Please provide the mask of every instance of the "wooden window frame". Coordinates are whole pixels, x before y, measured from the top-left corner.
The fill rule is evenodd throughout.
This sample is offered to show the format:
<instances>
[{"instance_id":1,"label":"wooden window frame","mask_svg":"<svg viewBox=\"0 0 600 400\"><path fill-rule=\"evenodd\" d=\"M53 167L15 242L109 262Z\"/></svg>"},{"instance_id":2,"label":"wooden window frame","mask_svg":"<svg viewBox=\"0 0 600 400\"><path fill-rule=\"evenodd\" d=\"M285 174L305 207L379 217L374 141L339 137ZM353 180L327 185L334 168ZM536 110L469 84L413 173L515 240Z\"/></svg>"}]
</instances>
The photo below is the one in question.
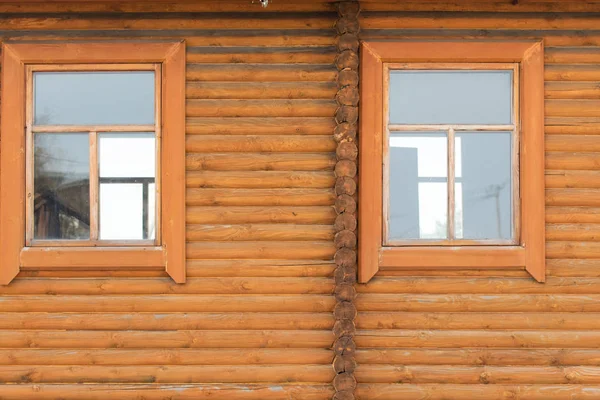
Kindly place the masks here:
<instances>
[{"instance_id":1,"label":"wooden window frame","mask_svg":"<svg viewBox=\"0 0 600 400\"><path fill-rule=\"evenodd\" d=\"M83 269L90 270L137 269L164 269L176 283L184 283L186 278L185 267L185 45L183 41L166 41L162 42L24 43L4 43L2 50L2 95L0 132L0 284L7 285L22 269L45 270ZM161 232L156 234L161 240L142 246L115 242L115 247L100 243L96 246L65 246L54 243L44 247L30 246L26 243L26 225L27 195L26 163L31 154L26 149L26 136L31 127L27 126L27 79L32 65L55 70L60 69L69 70L74 65L95 65L119 64L126 69L131 65L152 64L154 69L161 72L161 105L159 129L155 131L160 140L160 173L155 177L161 184L161 195L156 204L159 211ZM102 133L106 127L97 127ZM86 132L94 128L86 126Z\"/></svg>"},{"instance_id":2,"label":"wooden window frame","mask_svg":"<svg viewBox=\"0 0 600 400\"><path fill-rule=\"evenodd\" d=\"M162 80L161 65L157 63L146 63L142 64L63 64L59 65L47 64L27 64L26 69L26 151L26 247L84 247L161 246L161 217L160 202L161 188L160 184L161 146L161 105ZM154 124L107 125L36 125L34 119L34 82L33 75L37 72L85 72L104 72L121 71L125 72L140 71L154 72L155 95L154 102ZM106 133L118 133L126 132L153 133L155 138L155 153L156 165L154 182L156 186L155 195L156 200L155 215L155 238L138 240L103 240L99 238L99 186L101 179L99 175L99 135ZM67 240L35 239L34 230L34 136L54 133L69 134L87 134L89 141L89 161L90 235L90 239Z\"/></svg>"},{"instance_id":3,"label":"wooden window frame","mask_svg":"<svg viewBox=\"0 0 600 400\"><path fill-rule=\"evenodd\" d=\"M384 120L383 133L383 242L383 246L429 246L438 245L442 246L489 245L519 245L520 229L519 202L519 179L518 174L519 162L518 158L519 152L519 65L514 63L386 63L383 65L384 71L383 116ZM418 70L436 71L455 70L480 71L509 71L513 74L511 106L511 117L512 123L503 125L485 124L390 124L389 119L389 77L390 71L416 71ZM441 133L446 131L447 143L447 213L447 239L389 239L389 140L391 134L403 132ZM511 189L512 239L455 239L455 183L457 179L455 175L455 135L464 132L487 132L511 133Z\"/></svg>"},{"instance_id":4,"label":"wooden window frame","mask_svg":"<svg viewBox=\"0 0 600 400\"><path fill-rule=\"evenodd\" d=\"M367 282L380 270L435 269L526 269L539 283L545 280L544 142L544 53L542 41L397 41L393 42L362 42L361 47L361 90L359 156L359 282ZM518 110L520 121L515 121L519 131L519 234L515 245L462 245L458 246L422 245L384 246L384 177L385 143L387 128L385 113L387 86L386 68L393 64L405 64L409 63L463 64L510 63L518 64L519 89Z\"/></svg>"}]
</instances>

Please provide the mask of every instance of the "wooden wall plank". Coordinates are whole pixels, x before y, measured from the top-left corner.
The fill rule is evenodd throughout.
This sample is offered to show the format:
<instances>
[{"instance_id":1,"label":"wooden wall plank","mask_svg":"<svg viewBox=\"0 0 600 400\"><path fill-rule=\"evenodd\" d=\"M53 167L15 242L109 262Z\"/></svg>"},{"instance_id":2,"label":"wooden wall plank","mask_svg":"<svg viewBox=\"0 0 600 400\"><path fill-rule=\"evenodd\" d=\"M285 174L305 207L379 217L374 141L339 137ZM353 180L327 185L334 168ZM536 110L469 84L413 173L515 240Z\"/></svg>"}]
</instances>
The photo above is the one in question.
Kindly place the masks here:
<instances>
[{"instance_id":1,"label":"wooden wall plank","mask_svg":"<svg viewBox=\"0 0 600 400\"><path fill-rule=\"evenodd\" d=\"M203 296L193 295L119 295L107 296L79 295L57 296L32 295L2 296L3 312L162 312L297 312L329 312L333 309L334 299L328 295L287 295L275 296L237 295L207 295Z\"/></svg>"},{"instance_id":2,"label":"wooden wall plank","mask_svg":"<svg viewBox=\"0 0 600 400\"><path fill-rule=\"evenodd\" d=\"M45 330L41 331L19 330L0 331L0 335L4 348L44 348L48 349L91 348L103 349L108 348L159 349L167 347L172 348L307 348L312 349L317 348L326 349L331 346L331 330L317 331L271 331L267 330L251 331L212 330L208 331L165 331L161 332L151 331L62 331Z\"/></svg>"},{"instance_id":3,"label":"wooden wall plank","mask_svg":"<svg viewBox=\"0 0 600 400\"><path fill-rule=\"evenodd\" d=\"M333 224L335 217L335 213L332 207L325 206L303 207L273 207L250 206L246 207L188 207L187 223L192 224L233 224L256 223L286 223L309 224Z\"/></svg>"},{"instance_id":4,"label":"wooden wall plank","mask_svg":"<svg viewBox=\"0 0 600 400\"><path fill-rule=\"evenodd\" d=\"M64 280L44 278L21 280L16 281L14 285L0 287L0 295L23 295L27 294L38 295L117 295L140 294L156 295L169 294L276 294L331 293L333 289L333 282L329 279L322 277L309 277L293 279L268 277L225 277L205 277L201 279L192 278L184 285L178 285L167 279L145 278L133 278L121 279L117 278L105 279L94 278L71 280ZM276 268L281 260L272 262L272 268ZM222 263L206 267L215 268L221 267ZM592 280L588 282L588 287L596 283ZM269 265L267 260L262 260L262 264ZM248 261L248 269L253 264ZM287 264L294 265L289 260Z\"/></svg>"},{"instance_id":5,"label":"wooden wall plank","mask_svg":"<svg viewBox=\"0 0 600 400\"><path fill-rule=\"evenodd\" d=\"M597 348L599 343L600 335L597 331L572 331L524 330L520 331L510 330L437 330L433 331L419 330L380 330L373 330L357 331L356 342L358 347L367 348L466 348L474 347L483 348L563 348L567 349L576 348ZM573 341L572 337L578 337L577 341Z\"/></svg>"},{"instance_id":6,"label":"wooden wall plank","mask_svg":"<svg viewBox=\"0 0 600 400\"><path fill-rule=\"evenodd\" d=\"M188 118L186 128L187 134L206 135L310 135L327 135L331 133L335 125L335 121L331 118L317 117L304 118L290 117L274 117L270 118L252 117L232 117L224 118L212 117L210 118Z\"/></svg>"},{"instance_id":7,"label":"wooden wall plank","mask_svg":"<svg viewBox=\"0 0 600 400\"><path fill-rule=\"evenodd\" d=\"M370 294L361 294L357 297L356 304L358 310L381 311L445 312L554 312L595 312L600 310L600 295L542 294L538 295L504 294L485 295L481 294Z\"/></svg>"},{"instance_id":8,"label":"wooden wall plank","mask_svg":"<svg viewBox=\"0 0 600 400\"><path fill-rule=\"evenodd\" d=\"M356 371L357 380L364 383L386 383L392 380L399 383L435 383L442 382L450 384L465 384L469 385L486 384L502 384L508 382L515 384L597 384L600 380L598 367L588 366L559 367L553 366L455 366L381 365L370 365L368 366L359 366Z\"/></svg>"},{"instance_id":9,"label":"wooden wall plank","mask_svg":"<svg viewBox=\"0 0 600 400\"><path fill-rule=\"evenodd\" d=\"M336 86L331 82L230 82L212 82L198 81L188 83L186 90L186 96L190 99L299 99L334 99L336 92ZM557 91L561 88L555 87L547 89ZM252 53L244 55L241 59L244 60ZM191 56L188 50L188 58ZM313 58L311 53L311 63Z\"/></svg>"},{"instance_id":10,"label":"wooden wall plank","mask_svg":"<svg viewBox=\"0 0 600 400\"><path fill-rule=\"evenodd\" d=\"M75 363L79 365L91 364L96 365L237 365L251 364L255 365L272 364L288 365L303 364L327 364L331 358L330 351L326 349L241 349L234 349L76 349L61 350L57 349L6 349L0 350L0 365L26 365L31 364L31 360L35 360L37 365L71 365ZM576 351L572 357L578 357ZM587 357L583 353L580 357Z\"/></svg>"},{"instance_id":11,"label":"wooden wall plank","mask_svg":"<svg viewBox=\"0 0 600 400\"><path fill-rule=\"evenodd\" d=\"M186 199L188 206L323 206L332 205L335 199L335 195L332 189L279 188L273 189L259 189L253 188L249 189L229 188L198 188L187 190Z\"/></svg>"},{"instance_id":12,"label":"wooden wall plank","mask_svg":"<svg viewBox=\"0 0 600 400\"><path fill-rule=\"evenodd\" d=\"M161 384L193 384L199 381L209 383L286 383L290 381L317 383L324 384L333 379L334 371L329 365L316 365L272 365L216 366L212 365L204 366L189 365L183 366L76 366L71 365L61 366L0 366L0 383L77 383L89 381L117 383L139 382L144 383L149 382Z\"/></svg>"},{"instance_id":13,"label":"wooden wall plank","mask_svg":"<svg viewBox=\"0 0 600 400\"><path fill-rule=\"evenodd\" d=\"M195 135L193 136L188 136L186 142L186 150L191 153L200 152L208 153L223 152L241 152L245 153L258 152L305 152L309 153L326 152L334 152L336 147L332 135L287 135L283 136L267 135L245 135L244 137L216 135Z\"/></svg>"},{"instance_id":14,"label":"wooden wall plank","mask_svg":"<svg viewBox=\"0 0 600 400\"><path fill-rule=\"evenodd\" d=\"M103 400L107 398L113 398L123 400L137 400L141 397L147 400L164 400L165 396L182 400L214 399L249 400L261 400L267 398L277 400L285 400L295 397L310 400L323 400L330 399L333 394L333 388L329 385L298 385L277 383L273 384L180 384L172 385L139 383L137 384L97 384L93 385L71 384L25 384L0 386L0 394L7 400L16 400L25 398L31 395L40 400L52 400L59 398L66 400Z\"/></svg>"},{"instance_id":15,"label":"wooden wall plank","mask_svg":"<svg viewBox=\"0 0 600 400\"><path fill-rule=\"evenodd\" d=\"M169 331L186 330L261 330L265 329L276 330L327 330L333 328L333 318L330 313L269 313L259 312L243 313L235 312L225 313L137 313L133 315L126 315L114 313L39 313L6 313L0 314L0 329L10 330L18 327L22 329L51 330L67 329L96 330L115 330ZM211 359L204 359L205 363L212 364ZM283 363L283 357L276 363ZM289 360L290 364L297 362ZM73 359L69 363L76 363ZM41 363L34 359L36 364ZM239 363L248 362L239 360ZM28 363L33 363L31 358Z\"/></svg>"},{"instance_id":16,"label":"wooden wall plank","mask_svg":"<svg viewBox=\"0 0 600 400\"><path fill-rule=\"evenodd\" d=\"M360 312L356 319L357 328L366 330L385 329L403 329L412 330L416 329L439 330L449 329L454 330L508 329L559 330L599 330L600 322L594 318L598 315L591 313L524 313L520 312L512 313L476 313L472 312L456 313L443 312L437 313L403 312ZM421 362L415 360L411 362L416 364Z\"/></svg>"},{"instance_id":17,"label":"wooden wall plank","mask_svg":"<svg viewBox=\"0 0 600 400\"><path fill-rule=\"evenodd\" d=\"M208 172L204 171L187 172L186 184L188 188L245 188L249 189L254 188L258 189L263 188L319 188L323 189L332 187L335 178L332 172L278 171L212 171Z\"/></svg>"},{"instance_id":18,"label":"wooden wall plank","mask_svg":"<svg viewBox=\"0 0 600 400\"><path fill-rule=\"evenodd\" d=\"M378 400L393 400L401 398L408 400L419 400L425 398L433 400L442 400L447 398L479 400L500 399L510 396L526 400L561 400L567 398L594 399L600 392L600 385L551 385L547 384L533 385L512 385L508 384L486 385L435 384L391 384L365 384L357 386L357 395L359 399L369 399L376 395Z\"/></svg>"}]
</instances>

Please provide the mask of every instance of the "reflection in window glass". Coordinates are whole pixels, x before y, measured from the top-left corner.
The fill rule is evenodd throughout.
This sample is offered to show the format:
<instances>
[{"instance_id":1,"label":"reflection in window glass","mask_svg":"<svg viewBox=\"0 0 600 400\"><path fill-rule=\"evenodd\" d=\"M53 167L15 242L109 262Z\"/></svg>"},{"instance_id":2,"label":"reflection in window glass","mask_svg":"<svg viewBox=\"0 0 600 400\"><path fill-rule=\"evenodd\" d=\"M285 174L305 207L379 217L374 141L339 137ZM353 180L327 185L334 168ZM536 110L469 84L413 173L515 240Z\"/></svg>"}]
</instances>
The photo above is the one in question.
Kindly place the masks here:
<instances>
[{"instance_id":1,"label":"reflection in window glass","mask_svg":"<svg viewBox=\"0 0 600 400\"><path fill-rule=\"evenodd\" d=\"M153 71L107 71L105 72L37 72L33 73L34 85L34 125L97 125L154 124L154 118L155 80Z\"/></svg>"},{"instance_id":2,"label":"reflection in window glass","mask_svg":"<svg viewBox=\"0 0 600 400\"><path fill-rule=\"evenodd\" d=\"M34 239L42 240L89 239L90 210L89 197L89 138L87 133L81 133L55 134L46 133L34 135Z\"/></svg>"},{"instance_id":3,"label":"reflection in window glass","mask_svg":"<svg viewBox=\"0 0 600 400\"><path fill-rule=\"evenodd\" d=\"M512 124L512 71L506 70L501 71L429 70L395 70L390 72L389 91L389 119L391 124Z\"/></svg>"},{"instance_id":4,"label":"reflection in window glass","mask_svg":"<svg viewBox=\"0 0 600 400\"><path fill-rule=\"evenodd\" d=\"M447 239L447 137L445 133L407 133L391 133L389 144L389 207L388 212L389 240L417 239Z\"/></svg>"},{"instance_id":5,"label":"reflection in window glass","mask_svg":"<svg viewBox=\"0 0 600 400\"><path fill-rule=\"evenodd\" d=\"M99 149L99 172L100 186L99 211L100 215L99 222L100 233L98 237L102 240L131 240L154 239L155 235L156 209L156 188L155 184L156 162L155 137L153 133L104 133L99 135L98 145Z\"/></svg>"},{"instance_id":6,"label":"reflection in window glass","mask_svg":"<svg viewBox=\"0 0 600 400\"><path fill-rule=\"evenodd\" d=\"M513 228L511 160L511 132L466 132L456 134L455 141L456 159L455 210L455 234L457 239L512 239L513 233Z\"/></svg>"}]
</instances>

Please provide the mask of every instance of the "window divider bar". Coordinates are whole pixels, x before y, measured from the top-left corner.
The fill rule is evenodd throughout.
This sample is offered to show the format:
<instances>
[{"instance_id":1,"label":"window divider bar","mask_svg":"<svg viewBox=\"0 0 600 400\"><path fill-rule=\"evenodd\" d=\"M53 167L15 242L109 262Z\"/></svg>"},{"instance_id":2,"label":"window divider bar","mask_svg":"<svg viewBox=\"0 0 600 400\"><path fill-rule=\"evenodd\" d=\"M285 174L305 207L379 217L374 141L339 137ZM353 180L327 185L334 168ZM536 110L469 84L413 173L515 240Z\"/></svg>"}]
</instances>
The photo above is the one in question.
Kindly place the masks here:
<instances>
[{"instance_id":1,"label":"window divider bar","mask_svg":"<svg viewBox=\"0 0 600 400\"><path fill-rule=\"evenodd\" d=\"M453 128L449 128L448 131L448 186L447 190L448 194L448 222L447 226L448 232L448 239L451 240L455 239L455 184L455 132Z\"/></svg>"},{"instance_id":2,"label":"window divider bar","mask_svg":"<svg viewBox=\"0 0 600 400\"><path fill-rule=\"evenodd\" d=\"M515 130L515 125L513 124L496 125L460 124L418 124L414 125L396 124L389 124L389 131L448 131L452 129L455 131L511 131Z\"/></svg>"},{"instance_id":3,"label":"window divider bar","mask_svg":"<svg viewBox=\"0 0 600 400\"><path fill-rule=\"evenodd\" d=\"M96 241L99 237L99 174L98 151L98 133L95 131L89 131L90 155L90 168L89 175L90 189L89 187L90 195L90 241Z\"/></svg>"},{"instance_id":4,"label":"window divider bar","mask_svg":"<svg viewBox=\"0 0 600 400\"><path fill-rule=\"evenodd\" d=\"M31 127L34 133L75 133L95 131L96 132L154 132L155 128L155 125L39 125Z\"/></svg>"},{"instance_id":5,"label":"window divider bar","mask_svg":"<svg viewBox=\"0 0 600 400\"><path fill-rule=\"evenodd\" d=\"M33 100L34 96L33 77L33 71L29 65L26 68L25 121L26 129L25 148L26 146L25 157L26 185L25 210L26 214L25 241L26 245L29 245L33 239L35 234L35 212L34 208L35 194L34 180L35 176L34 134L32 130L33 118Z\"/></svg>"},{"instance_id":6,"label":"window divider bar","mask_svg":"<svg viewBox=\"0 0 600 400\"><path fill-rule=\"evenodd\" d=\"M153 130L155 137L155 158L156 162L155 177L155 184L153 196L155 197L155 204L154 217L155 215L154 228L155 233L154 240L156 245L160 245L162 241L162 198L161 193L163 192L162 187L163 183L162 176L162 141L163 119L162 121L163 97L166 92L165 86L166 82L163 81L162 68L162 64L155 64L155 123Z\"/></svg>"},{"instance_id":7,"label":"window divider bar","mask_svg":"<svg viewBox=\"0 0 600 400\"><path fill-rule=\"evenodd\" d=\"M520 173L521 169L520 154L521 139L520 100L520 64L514 66L513 77L513 122L516 128L511 132L512 158L511 162L512 174L512 199L513 205L512 209L513 217L513 231L512 229L513 239L519 243L521 242L521 227L522 223L521 216L521 198Z\"/></svg>"}]
</instances>

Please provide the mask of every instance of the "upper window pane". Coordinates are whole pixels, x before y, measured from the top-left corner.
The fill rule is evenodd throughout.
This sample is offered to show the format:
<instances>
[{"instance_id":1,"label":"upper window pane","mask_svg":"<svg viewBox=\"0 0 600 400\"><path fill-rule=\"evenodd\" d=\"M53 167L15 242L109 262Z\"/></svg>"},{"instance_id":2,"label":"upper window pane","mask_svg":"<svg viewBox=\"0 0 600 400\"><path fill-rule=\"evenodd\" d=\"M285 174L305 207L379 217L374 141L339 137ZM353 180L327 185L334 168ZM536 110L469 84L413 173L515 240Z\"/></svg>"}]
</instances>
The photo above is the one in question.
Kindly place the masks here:
<instances>
[{"instance_id":1,"label":"upper window pane","mask_svg":"<svg viewBox=\"0 0 600 400\"><path fill-rule=\"evenodd\" d=\"M389 91L389 118L391 124L512 124L512 71L506 70L493 71L455 70L395 70L390 72Z\"/></svg>"},{"instance_id":2,"label":"upper window pane","mask_svg":"<svg viewBox=\"0 0 600 400\"><path fill-rule=\"evenodd\" d=\"M34 125L127 125L132 124L145 125L154 124L155 118L155 80L153 71L109 71L104 72L37 72L33 73L34 85Z\"/></svg>"}]
</instances>

